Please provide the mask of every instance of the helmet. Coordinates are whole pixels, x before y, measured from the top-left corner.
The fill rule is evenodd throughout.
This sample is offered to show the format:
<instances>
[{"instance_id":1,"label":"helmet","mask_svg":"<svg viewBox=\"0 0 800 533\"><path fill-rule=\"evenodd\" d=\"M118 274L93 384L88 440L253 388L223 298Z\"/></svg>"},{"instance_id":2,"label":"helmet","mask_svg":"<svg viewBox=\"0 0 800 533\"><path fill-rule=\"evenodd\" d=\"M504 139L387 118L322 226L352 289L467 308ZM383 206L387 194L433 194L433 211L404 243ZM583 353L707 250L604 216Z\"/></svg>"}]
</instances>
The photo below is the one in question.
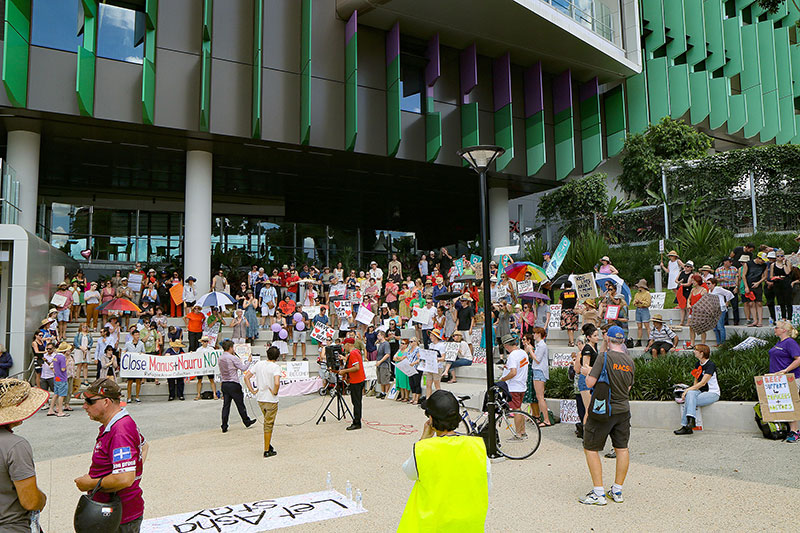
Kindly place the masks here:
<instances>
[{"instance_id":1,"label":"helmet","mask_svg":"<svg viewBox=\"0 0 800 533\"><path fill-rule=\"evenodd\" d=\"M111 531L116 531L120 526L122 515L122 505L119 496L115 493L110 495L110 501L104 503L93 501L92 498L100 487L100 480L91 493L82 495L80 498L74 514L74 528L77 533L89 533Z\"/></svg>"}]
</instances>

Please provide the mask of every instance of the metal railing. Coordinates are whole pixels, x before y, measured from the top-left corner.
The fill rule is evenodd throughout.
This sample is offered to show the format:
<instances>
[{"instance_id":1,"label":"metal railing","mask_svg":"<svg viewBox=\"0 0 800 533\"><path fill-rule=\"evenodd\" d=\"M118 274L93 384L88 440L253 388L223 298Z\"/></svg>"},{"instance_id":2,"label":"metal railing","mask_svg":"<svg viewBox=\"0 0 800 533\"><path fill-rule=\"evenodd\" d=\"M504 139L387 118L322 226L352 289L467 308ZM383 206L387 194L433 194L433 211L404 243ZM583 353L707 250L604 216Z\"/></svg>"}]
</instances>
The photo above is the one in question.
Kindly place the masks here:
<instances>
[{"instance_id":1,"label":"metal railing","mask_svg":"<svg viewBox=\"0 0 800 533\"><path fill-rule=\"evenodd\" d=\"M622 47L617 38L618 36L614 29L614 16L605 4L591 0L584 5L573 0L539 0L549 5L558 11L566 15L580 24L608 41L615 46L621 49ZM599 4L609 10L606 14L597 14Z\"/></svg>"},{"instance_id":2,"label":"metal railing","mask_svg":"<svg viewBox=\"0 0 800 533\"><path fill-rule=\"evenodd\" d=\"M21 210L18 208L20 183L15 179L16 174L13 168L4 160L0 160L0 170L1 174L0 193L3 197L0 197L0 223L7 224L17 224Z\"/></svg>"}]
</instances>

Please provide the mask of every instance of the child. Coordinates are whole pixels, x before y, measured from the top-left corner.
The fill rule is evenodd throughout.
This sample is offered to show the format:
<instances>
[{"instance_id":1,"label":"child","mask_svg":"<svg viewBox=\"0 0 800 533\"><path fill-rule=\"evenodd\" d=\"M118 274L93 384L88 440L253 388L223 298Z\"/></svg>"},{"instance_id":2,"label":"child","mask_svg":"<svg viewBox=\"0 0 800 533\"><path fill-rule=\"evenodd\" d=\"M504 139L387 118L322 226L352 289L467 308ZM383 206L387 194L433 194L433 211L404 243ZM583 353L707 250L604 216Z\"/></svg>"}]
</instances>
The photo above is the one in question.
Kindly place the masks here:
<instances>
[{"instance_id":1,"label":"child","mask_svg":"<svg viewBox=\"0 0 800 533\"><path fill-rule=\"evenodd\" d=\"M581 310L577 312L582 315L584 324L593 324L594 326L599 328L601 322L600 315L597 309L597 305L595 299L589 299L584 302Z\"/></svg>"}]
</instances>

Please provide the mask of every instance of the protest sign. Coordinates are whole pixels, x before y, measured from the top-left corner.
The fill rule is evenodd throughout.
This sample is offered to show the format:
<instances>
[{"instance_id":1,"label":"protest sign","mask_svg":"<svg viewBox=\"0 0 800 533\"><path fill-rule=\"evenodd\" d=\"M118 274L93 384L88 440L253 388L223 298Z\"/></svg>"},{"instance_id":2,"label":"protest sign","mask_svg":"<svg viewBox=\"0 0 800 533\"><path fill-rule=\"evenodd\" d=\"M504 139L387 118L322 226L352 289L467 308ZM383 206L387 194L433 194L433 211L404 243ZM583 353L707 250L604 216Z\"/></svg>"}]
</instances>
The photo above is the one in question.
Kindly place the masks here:
<instances>
[{"instance_id":1,"label":"protest sign","mask_svg":"<svg viewBox=\"0 0 800 533\"><path fill-rule=\"evenodd\" d=\"M140 292L142 288L143 274L133 273L128 274L128 286L135 292Z\"/></svg>"},{"instance_id":2,"label":"protest sign","mask_svg":"<svg viewBox=\"0 0 800 533\"><path fill-rule=\"evenodd\" d=\"M337 300L332 302L337 316L341 318L349 318L352 314L352 302L348 300Z\"/></svg>"},{"instance_id":3,"label":"protest sign","mask_svg":"<svg viewBox=\"0 0 800 533\"><path fill-rule=\"evenodd\" d=\"M597 288L594 281L594 277L592 273L587 273L585 274L577 274L573 276L575 281L575 289L580 300L597 298Z\"/></svg>"},{"instance_id":4,"label":"protest sign","mask_svg":"<svg viewBox=\"0 0 800 533\"><path fill-rule=\"evenodd\" d=\"M800 400L794 374L769 374L762 376L754 376L759 401L761 405L762 419L767 422L788 421L800 420Z\"/></svg>"},{"instance_id":5,"label":"protest sign","mask_svg":"<svg viewBox=\"0 0 800 533\"><path fill-rule=\"evenodd\" d=\"M311 333L311 337L321 343L324 342L329 342L333 339L335 334L335 330L325 324L320 323L316 322L313 329Z\"/></svg>"},{"instance_id":6,"label":"protest sign","mask_svg":"<svg viewBox=\"0 0 800 533\"><path fill-rule=\"evenodd\" d=\"M67 301L67 299L65 295L58 294L54 294L50 301L51 304L56 307L63 307Z\"/></svg>"},{"instance_id":7,"label":"protest sign","mask_svg":"<svg viewBox=\"0 0 800 533\"><path fill-rule=\"evenodd\" d=\"M335 297L333 296L340 297L346 295L346 284L341 284L332 285L330 289L330 297Z\"/></svg>"},{"instance_id":8,"label":"protest sign","mask_svg":"<svg viewBox=\"0 0 800 533\"><path fill-rule=\"evenodd\" d=\"M548 328L560 328L560 321L561 317L562 305L560 304L554 304L549 306L550 310L550 319L548 323Z\"/></svg>"},{"instance_id":9,"label":"protest sign","mask_svg":"<svg viewBox=\"0 0 800 533\"><path fill-rule=\"evenodd\" d=\"M731 349L739 351L740 350L746 350L754 347L763 346L767 344L766 340L756 337L751 336L746 339Z\"/></svg>"},{"instance_id":10,"label":"protest sign","mask_svg":"<svg viewBox=\"0 0 800 533\"><path fill-rule=\"evenodd\" d=\"M651 294L651 303L649 309L654 311L657 310L663 310L664 308L666 293L664 292L655 292Z\"/></svg>"},{"instance_id":11,"label":"protest sign","mask_svg":"<svg viewBox=\"0 0 800 533\"><path fill-rule=\"evenodd\" d=\"M170 296L175 305L181 305L183 302L183 283L178 283L174 285L169 289Z\"/></svg>"},{"instance_id":12,"label":"protest sign","mask_svg":"<svg viewBox=\"0 0 800 533\"><path fill-rule=\"evenodd\" d=\"M418 374L417 369L411 365L407 358L395 363L395 368L399 370L403 373L408 376L414 376Z\"/></svg>"},{"instance_id":13,"label":"protest sign","mask_svg":"<svg viewBox=\"0 0 800 533\"><path fill-rule=\"evenodd\" d=\"M475 254L471 254L470 261L473 267L478 264L482 262L482 257Z\"/></svg>"},{"instance_id":14,"label":"protest sign","mask_svg":"<svg viewBox=\"0 0 800 533\"><path fill-rule=\"evenodd\" d=\"M481 347L475 347L473 351L473 364L486 364L487 360L486 359L486 349Z\"/></svg>"},{"instance_id":15,"label":"protest sign","mask_svg":"<svg viewBox=\"0 0 800 533\"><path fill-rule=\"evenodd\" d=\"M356 321L361 323L367 325L371 324L375 314L362 305L359 308L358 312L356 316Z\"/></svg>"},{"instance_id":16,"label":"protest sign","mask_svg":"<svg viewBox=\"0 0 800 533\"><path fill-rule=\"evenodd\" d=\"M791 321L794 326L800 325L800 305L792 305L792 316ZM775 306L776 321L784 319L781 310L780 306Z\"/></svg>"},{"instance_id":17,"label":"protest sign","mask_svg":"<svg viewBox=\"0 0 800 533\"><path fill-rule=\"evenodd\" d=\"M360 290L355 290L350 293L349 298L350 302L358 304L362 303L363 299L363 292Z\"/></svg>"},{"instance_id":18,"label":"protest sign","mask_svg":"<svg viewBox=\"0 0 800 533\"><path fill-rule=\"evenodd\" d=\"M620 309L620 305L610 305L606 308L605 319L610 321L615 320L619 317Z\"/></svg>"},{"instance_id":19,"label":"protest sign","mask_svg":"<svg viewBox=\"0 0 800 533\"><path fill-rule=\"evenodd\" d=\"M222 354L221 350L200 352L192 352L175 355L166 355L160 356L138 353L126 352L120 358L120 378L167 378L188 377L200 375L213 375L218 365L218 358Z\"/></svg>"},{"instance_id":20,"label":"protest sign","mask_svg":"<svg viewBox=\"0 0 800 533\"><path fill-rule=\"evenodd\" d=\"M567 367L572 366L573 362L571 353L553 353L550 360L550 367Z\"/></svg>"},{"instance_id":21,"label":"protest sign","mask_svg":"<svg viewBox=\"0 0 800 533\"><path fill-rule=\"evenodd\" d=\"M473 265L473 268L476 279L481 280L483 279L483 262Z\"/></svg>"},{"instance_id":22,"label":"protest sign","mask_svg":"<svg viewBox=\"0 0 800 533\"><path fill-rule=\"evenodd\" d=\"M548 278L553 279L564 260L571 243L571 241L565 236L563 236L557 247L545 272Z\"/></svg>"},{"instance_id":23,"label":"protest sign","mask_svg":"<svg viewBox=\"0 0 800 533\"><path fill-rule=\"evenodd\" d=\"M459 276L463 275L464 271L464 267L462 262L459 258L454 261L454 267L456 268L456 272L458 276Z\"/></svg>"},{"instance_id":24,"label":"protest sign","mask_svg":"<svg viewBox=\"0 0 800 533\"><path fill-rule=\"evenodd\" d=\"M571 424L576 424L580 422L577 410L577 400L561 400L560 402L560 411L559 415L561 422Z\"/></svg>"},{"instance_id":25,"label":"protest sign","mask_svg":"<svg viewBox=\"0 0 800 533\"><path fill-rule=\"evenodd\" d=\"M239 357L244 360L249 358L252 354L252 345L245 343L239 344L234 344L234 353Z\"/></svg>"},{"instance_id":26,"label":"protest sign","mask_svg":"<svg viewBox=\"0 0 800 533\"><path fill-rule=\"evenodd\" d=\"M320 306L304 306L303 308L303 312L307 314L309 319L312 319L318 315L319 315L320 311Z\"/></svg>"},{"instance_id":27,"label":"protest sign","mask_svg":"<svg viewBox=\"0 0 800 533\"><path fill-rule=\"evenodd\" d=\"M435 309L434 307L429 308L414 308L412 312L412 322L424 325L431 323Z\"/></svg>"},{"instance_id":28,"label":"protest sign","mask_svg":"<svg viewBox=\"0 0 800 533\"><path fill-rule=\"evenodd\" d=\"M454 342L445 342L441 343L444 349L444 356L446 361L454 361L457 359L460 348L460 343Z\"/></svg>"},{"instance_id":29,"label":"protest sign","mask_svg":"<svg viewBox=\"0 0 800 533\"><path fill-rule=\"evenodd\" d=\"M481 342L483 327L477 327L472 329L470 333L469 339L465 339L470 344L474 347L478 347Z\"/></svg>"},{"instance_id":30,"label":"protest sign","mask_svg":"<svg viewBox=\"0 0 800 533\"><path fill-rule=\"evenodd\" d=\"M365 376L365 380L370 381L377 380L377 372L376 361L363 361L363 364Z\"/></svg>"},{"instance_id":31,"label":"protest sign","mask_svg":"<svg viewBox=\"0 0 800 533\"><path fill-rule=\"evenodd\" d=\"M662 254L665 252L665 243L664 239L660 239L659 242L659 253Z\"/></svg>"},{"instance_id":32,"label":"protest sign","mask_svg":"<svg viewBox=\"0 0 800 533\"><path fill-rule=\"evenodd\" d=\"M532 280L524 280L517 283L517 292L518 296L522 296L523 294L528 293L534 292L534 285Z\"/></svg>"},{"instance_id":33,"label":"protest sign","mask_svg":"<svg viewBox=\"0 0 800 533\"><path fill-rule=\"evenodd\" d=\"M286 367L281 369L283 370L281 378L288 381L293 380L298 380L309 379L309 361L290 361L286 363Z\"/></svg>"},{"instance_id":34,"label":"protest sign","mask_svg":"<svg viewBox=\"0 0 800 533\"><path fill-rule=\"evenodd\" d=\"M142 533L186 533L209 530L219 533L255 533L289 527L296 525L338 518L365 512L364 508L359 510L355 502L332 490L328 490L300 495L260 500L252 502L206 509L163 517L144 520L141 527Z\"/></svg>"},{"instance_id":35,"label":"protest sign","mask_svg":"<svg viewBox=\"0 0 800 533\"><path fill-rule=\"evenodd\" d=\"M419 355L420 361L418 368L420 371L425 372L438 373L438 361L439 353L434 350L419 349Z\"/></svg>"},{"instance_id":36,"label":"protest sign","mask_svg":"<svg viewBox=\"0 0 800 533\"><path fill-rule=\"evenodd\" d=\"M508 296L508 291L506 287L507 286L501 285L496 288L495 295L495 301L499 300Z\"/></svg>"}]
</instances>

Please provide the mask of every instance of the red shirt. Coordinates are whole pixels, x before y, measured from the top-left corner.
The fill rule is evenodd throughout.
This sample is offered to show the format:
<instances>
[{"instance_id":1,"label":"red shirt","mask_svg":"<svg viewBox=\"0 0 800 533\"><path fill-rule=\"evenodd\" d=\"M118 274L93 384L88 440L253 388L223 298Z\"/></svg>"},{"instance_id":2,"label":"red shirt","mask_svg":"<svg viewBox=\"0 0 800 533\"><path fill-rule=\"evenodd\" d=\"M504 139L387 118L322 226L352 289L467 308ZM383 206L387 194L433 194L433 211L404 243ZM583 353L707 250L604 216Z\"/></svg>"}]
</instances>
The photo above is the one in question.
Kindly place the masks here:
<instances>
[{"instance_id":1,"label":"red shirt","mask_svg":"<svg viewBox=\"0 0 800 533\"><path fill-rule=\"evenodd\" d=\"M291 283L300 281L301 278L298 276L290 276L286 278L285 282L287 287L287 291L293 293L297 293L299 287L300 286L296 284L294 285L290 285Z\"/></svg>"},{"instance_id":2,"label":"red shirt","mask_svg":"<svg viewBox=\"0 0 800 533\"><path fill-rule=\"evenodd\" d=\"M187 328L189 332L202 333L203 329L203 323L206 317L201 313L193 312L186 315L187 321L188 321Z\"/></svg>"},{"instance_id":3,"label":"red shirt","mask_svg":"<svg viewBox=\"0 0 800 533\"><path fill-rule=\"evenodd\" d=\"M131 486L117 492L122 504L122 525L143 516L144 502L140 485L143 468L141 453L145 440L139 431L137 425L124 409L115 415L106 427L101 425L92 456L92 462L89 472L91 478L96 479L110 475L128 472L135 472L135 481ZM110 495L99 491L93 497L93 501L104 502L110 501Z\"/></svg>"},{"instance_id":4,"label":"red shirt","mask_svg":"<svg viewBox=\"0 0 800 533\"><path fill-rule=\"evenodd\" d=\"M358 349L351 350L347 360L347 364L346 368L351 368L358 364L358 370L355 371L348 374L350 383L357 384L365 381L365 374L363 366L363 362L361 354Z\"/></svg>"},{"instance_id":5,"label":"red shirt","mask_svg":"<svg viewBox=\"0 0 800 533\"><path fill-rule=\"evenodd\" d=\"M282 271L277 275L280 279L280 285L281 287L285 287L287 286L286 282L289 277L291 277L291 273L287 271Z\"/></svg>"}]
</instances>

